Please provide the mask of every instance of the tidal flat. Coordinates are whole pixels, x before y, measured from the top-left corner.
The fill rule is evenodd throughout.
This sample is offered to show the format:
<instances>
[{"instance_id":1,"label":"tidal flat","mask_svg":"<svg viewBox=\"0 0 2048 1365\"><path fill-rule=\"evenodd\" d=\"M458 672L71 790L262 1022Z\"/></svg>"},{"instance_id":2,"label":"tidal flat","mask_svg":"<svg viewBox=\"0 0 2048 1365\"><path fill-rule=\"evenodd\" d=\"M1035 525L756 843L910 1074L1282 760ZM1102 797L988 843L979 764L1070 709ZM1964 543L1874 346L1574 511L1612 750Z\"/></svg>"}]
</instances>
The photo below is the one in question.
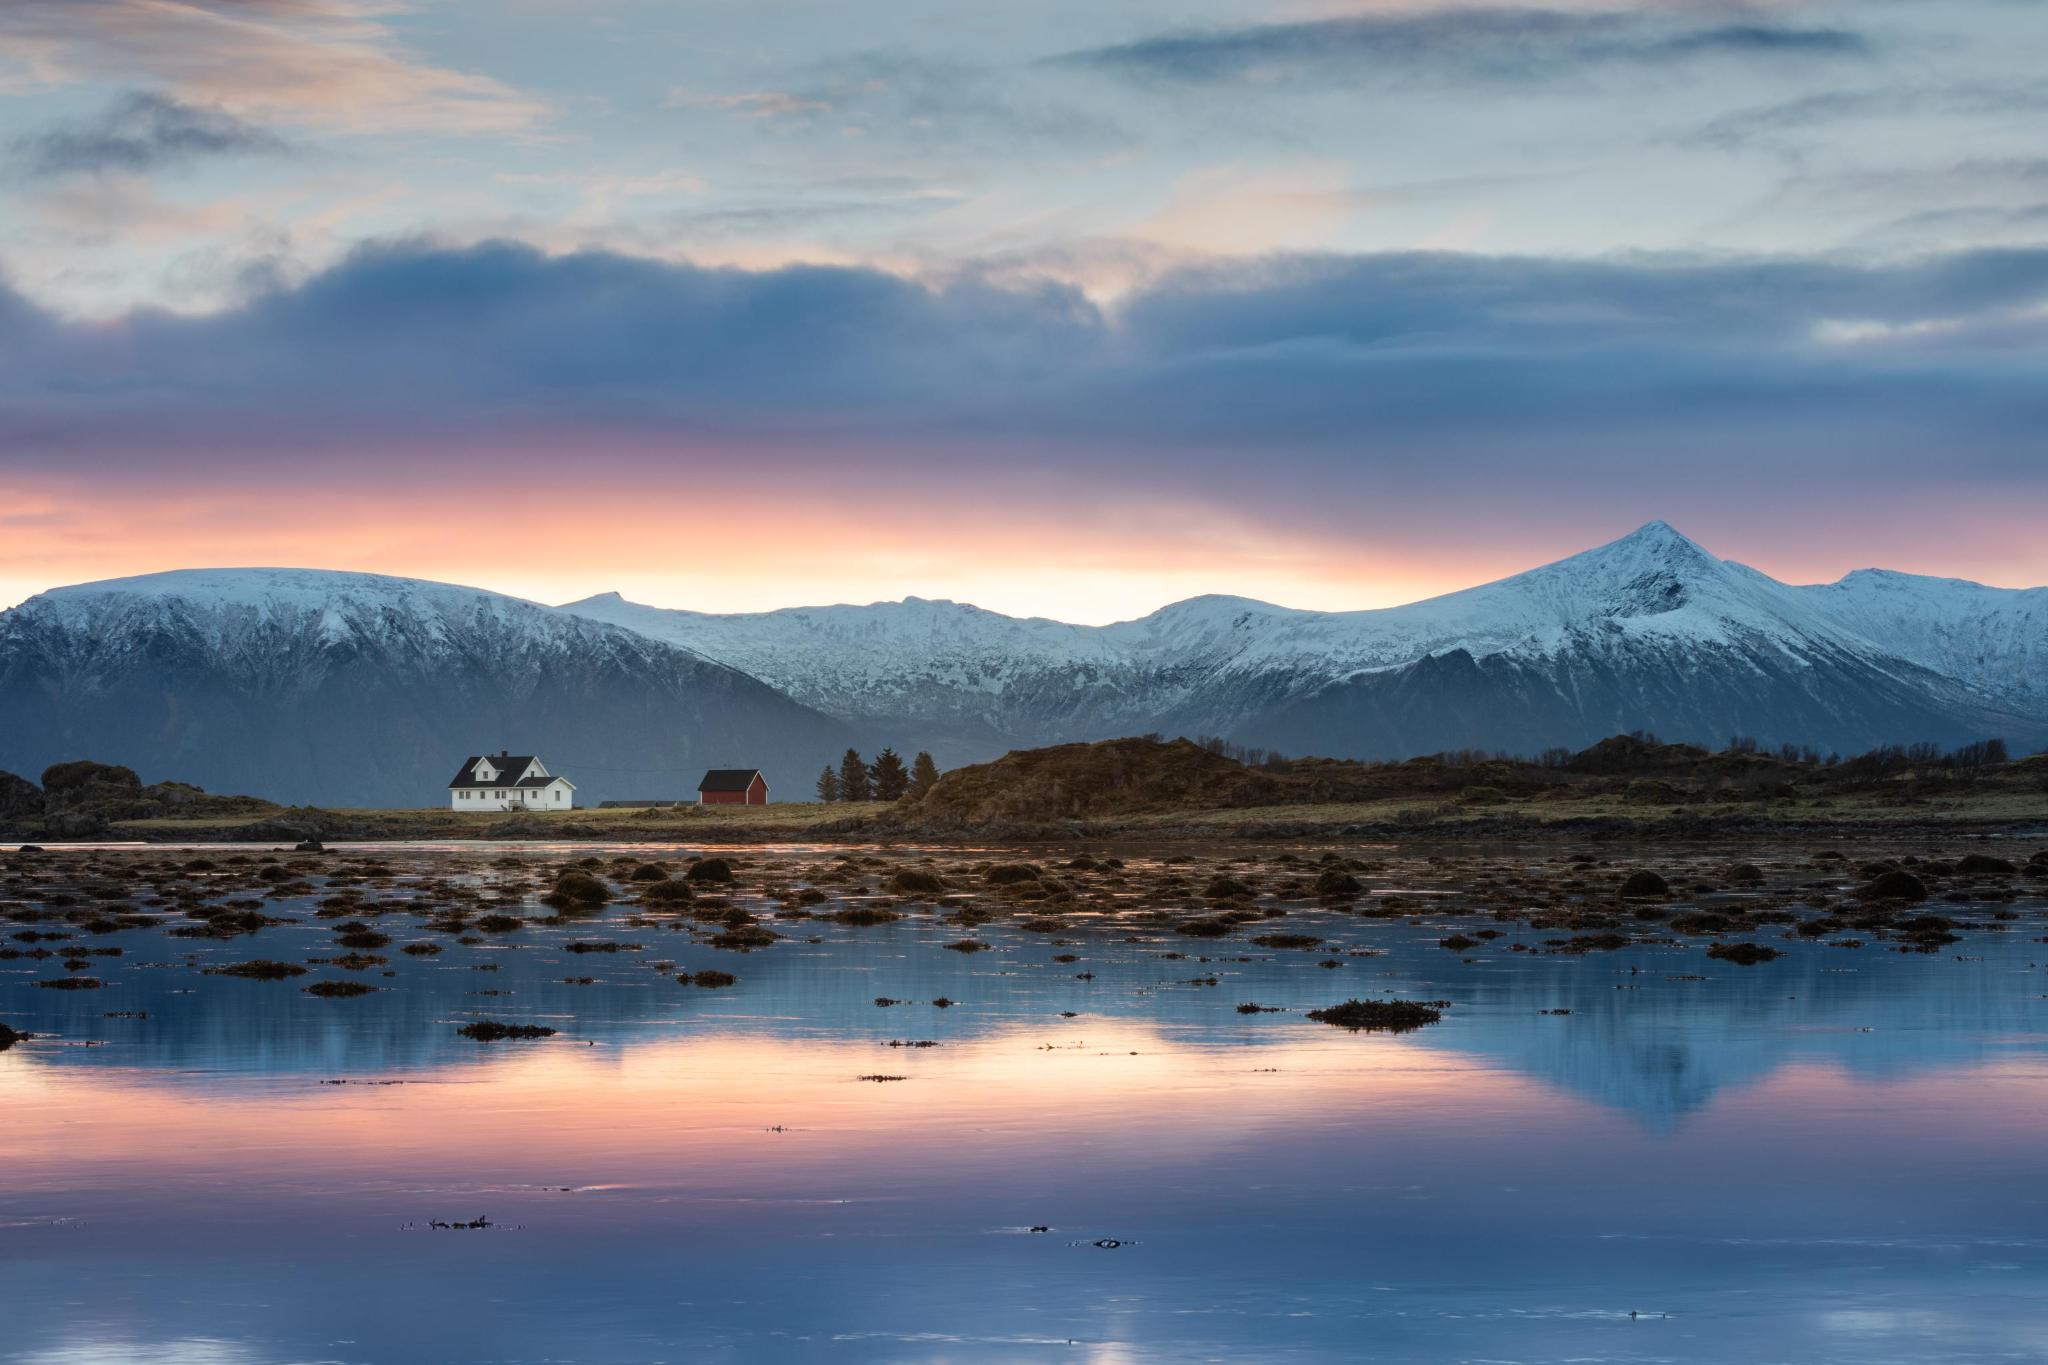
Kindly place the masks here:
<instances>
[{"instance_id":1,"label":"tidal flat","mask_svg":"<svg viewBox=\"0 0 2048 1365\"><path fill-rule=\"evenodd\" d=\"M11 1362L1274 1361L2026 1361L2048 1352L2048 839L1912 835L1896 839L1500 845L1104 844L989 848L587 845L0 849L0 1359Z\"/></svg>"}]
</instances>

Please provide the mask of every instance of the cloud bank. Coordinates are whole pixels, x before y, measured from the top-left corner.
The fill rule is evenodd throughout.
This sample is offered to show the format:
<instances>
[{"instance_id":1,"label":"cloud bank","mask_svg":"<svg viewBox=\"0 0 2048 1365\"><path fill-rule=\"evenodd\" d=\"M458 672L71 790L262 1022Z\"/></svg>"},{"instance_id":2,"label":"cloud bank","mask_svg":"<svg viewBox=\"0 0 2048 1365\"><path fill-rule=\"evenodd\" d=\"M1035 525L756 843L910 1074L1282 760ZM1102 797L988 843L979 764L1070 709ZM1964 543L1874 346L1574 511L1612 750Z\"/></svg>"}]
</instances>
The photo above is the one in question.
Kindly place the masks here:
<instances>
[{"instance_id":1,"label":"cloud bank","mask_svg":"<svg viewBox=\"0 0 2048 1365\"><path fill-rule=\"evenodd\" d=\"M1120 44L1077 51L1053 59L1053 64L1104 71L1150 82L1204 85L1313 78L1390 82L1430 75L1494 81L1537 81L1601 67L1663 68L1712 59L1778 62L1866 57L1875 49L1871 39L1857 31L1830 27L1799 27L1756 20L1703 22L1687 15L1625 10L1574 12L1528 8L1484 8L1397 13L1163 33Z\"/></svg>"},{"instance_id":2,"label":"cloud bank","mask_svg":"<svg viewBox=\"0 0 2048 1365\"><path fill-rule=\"evenodd\" d=\"M16 141L16 152L25 172L36 179L74 174L112 172L138 174L224 156L285 154L290 148L281 137L219 109L190 105L154 92L133 92L123 97L97 117L54 125Z\"/></svg>"},{"instance_id":3,"label":"cloud bank","mask_svg":"<svg viewBox=\"0 0 2048 1365\"><path fill-rule=\"evenodd\" d=\"M870 268L713 269L601 252L553 256L515 241L456 247L409 241L370 246L300 284L270 284L236 308L197 317L142 310L109 322L66 322L18 294L0 294L0 395L44 424L88 430L118 414L264 412L453 417L493 423L532 410L672 428L947 431L974 434L1069 434L1187 441L1299 439L1337 446L1398 431L1436 436L1512 431L1533 442L1619 423L1731 432L1759 425L1854 432L1877 418L2013 438L2048 414L2037 366L2048 343L2048 250L1980 250L1883 265L1824 260L1548 259L1426 253L1287 257L1175 270L1107 311L1067 284L1000 282L969 272L935 284Z\"/></svg>"}]
</instances>

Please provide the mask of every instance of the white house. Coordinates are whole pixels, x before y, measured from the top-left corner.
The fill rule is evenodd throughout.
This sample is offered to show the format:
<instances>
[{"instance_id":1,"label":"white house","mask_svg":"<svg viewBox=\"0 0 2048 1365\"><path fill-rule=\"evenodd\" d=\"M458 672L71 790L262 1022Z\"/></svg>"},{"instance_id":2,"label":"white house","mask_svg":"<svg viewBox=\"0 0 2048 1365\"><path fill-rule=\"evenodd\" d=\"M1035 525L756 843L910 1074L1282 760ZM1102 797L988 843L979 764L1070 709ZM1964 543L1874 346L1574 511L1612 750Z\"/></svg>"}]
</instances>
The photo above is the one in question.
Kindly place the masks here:
<instances>
[{"instance_id":1,"label":"white house","mask_svg":"<svg viewBox=\"0 0 2048 1365\"><path fill-rule=\"evenodd\" d=\"M536 756L516 756L502 751L496 755L470 756L449 785L450 808L457 811L567 810L573 806L574 784L562 777L551 775Z\"/></svg>"}]
</instances>

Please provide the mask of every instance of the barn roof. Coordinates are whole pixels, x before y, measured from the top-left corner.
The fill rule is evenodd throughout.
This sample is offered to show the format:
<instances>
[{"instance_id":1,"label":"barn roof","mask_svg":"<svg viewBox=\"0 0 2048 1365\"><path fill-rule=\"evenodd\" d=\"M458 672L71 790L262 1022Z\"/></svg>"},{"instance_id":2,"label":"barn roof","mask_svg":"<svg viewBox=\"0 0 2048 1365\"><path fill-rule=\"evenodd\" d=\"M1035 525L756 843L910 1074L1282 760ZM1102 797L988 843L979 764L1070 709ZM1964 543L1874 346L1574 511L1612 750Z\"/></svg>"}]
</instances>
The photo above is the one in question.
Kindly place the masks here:
<instances>
[{"instance_id":1,"label":"barn roof","mask_svg":"<svg viewBox=\"0 0 2048 1365\"><path fill-rule=\"evenodd\" d=\"M697 789L701 792L744 792L750 787L754 779L762 774L759 769L709 769Z\"/></svg>"}]
</instances>

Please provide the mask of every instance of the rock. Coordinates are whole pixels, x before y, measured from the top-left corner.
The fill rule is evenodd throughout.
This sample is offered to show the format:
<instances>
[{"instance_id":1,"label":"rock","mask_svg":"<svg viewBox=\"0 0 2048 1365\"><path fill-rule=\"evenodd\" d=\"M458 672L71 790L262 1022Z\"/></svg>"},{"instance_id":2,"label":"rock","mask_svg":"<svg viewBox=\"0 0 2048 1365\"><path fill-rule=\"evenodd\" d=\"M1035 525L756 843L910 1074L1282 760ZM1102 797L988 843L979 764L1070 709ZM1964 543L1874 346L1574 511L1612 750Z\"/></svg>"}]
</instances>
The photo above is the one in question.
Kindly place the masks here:
<instances>
[{"instance_id":1,"label":"rock","mask_svg":"<svg viewBox=\"0 0 2048 1365\"><path fill-rule=\"evenodd\" d=\"M2011 875L2018 870L2015 864L2008 860L1991 855L1972 853L1961 858L1956 865L1959 872L1967 874L1986 874Z\"/></svg>"},{"instance_id":2,"label":"rock","mask_svg":"<svg viewBox=\"0 0 2048 1365\"><path fill-rule=\"evenodd\" d=\"M603 881L586 873L575 871L564 872L558 879L550 897L545 899L546 903L555 904L558 897L560 901L581 905L602 905L610 899L609 890Z\"/></svg>"},{"instance_id":3,"label":"rock","mask_svg":"<svg viewBox=\"0 0 2048 1365\"><path fill-rule=\"evenodd\" d=\"M1858 895L1865 899L1916 902L1926 900L1927 888L1918 877L1901 869L1894 868L1880 873L1858 891Z\"/></svg>"},{"instance_id":4,"label":"rock","mask_svg":"<svg viewBox=\"0 0 2048 1365\"><path fill-rule=\"evenodd\" d=\"M1623 883L1620 889L1620 895L1625 898L1653 898L1669 894L1669 884L1660 874L1642 869L1630 875Z\"/></svg>"},{"instance_id":5,"label":"rock","mask_svg":"<svg viewBox=\"0 0 2048 1365\"><path fill-rule=\"evenodd\" d=\"M1335 869L1328 869L1318 875L1315 885L1317 897L1325 899L1337 899L1356 896L1364 890L1364 884L1350 873Z\"/></svg>"},{"instance_id":6,"label":"rock","mask_svg":"<svg viewBox=\"0 0 2048 1365\"><path fill-rule=\"evenodd\" d=\"M316 837L309 837L300 841L294 845L293 851L301 853L320 853L326 851L323 843Z\"/></svg>"},{"instance_id":7,"label":"rock","mask_svg":"<svg viewBox=\"0 0 2048 1365\"><path fill-rule=\"evenodd\" d=\"M1025 863L1010 863L991 866L984 874L985 881L992 885L1013 885L1042 879L1043 871L1034 865Z\"/></svg>"},{"instance_id":8,"label":"rock","mask_svg":"<svg viewBox=\"0 0 2048 1365\"><path fill-rule=\"evenodd\" d=\"M702 858L691 864L685 875L688 881L702 883L729 883L733 881L733 866L727 859L716 857Z\"/></svg>"},{"instance_id":9,"label":"rock","mask_svg":"<svg viewBox=\"0 0 2048 1365\"><path fill-rule=\"evenodd\" d=\"M653 906L674 906L694 902L694 893L686 882L676 879L668 879L664 881L645 883L639 898L641 903Z\"/></svg>"},{"instance_id":10,"label":"rock","mask_svg":"<svg viewBox=\"0 0 2048 1365\"><path fill-rule=\"evenodd\" d=\"M936 873L923 869L903 868L895 871L888 882L891 893L901 897L940 895L946 890L946 884Z\"/></svg>"}]
</instances>

